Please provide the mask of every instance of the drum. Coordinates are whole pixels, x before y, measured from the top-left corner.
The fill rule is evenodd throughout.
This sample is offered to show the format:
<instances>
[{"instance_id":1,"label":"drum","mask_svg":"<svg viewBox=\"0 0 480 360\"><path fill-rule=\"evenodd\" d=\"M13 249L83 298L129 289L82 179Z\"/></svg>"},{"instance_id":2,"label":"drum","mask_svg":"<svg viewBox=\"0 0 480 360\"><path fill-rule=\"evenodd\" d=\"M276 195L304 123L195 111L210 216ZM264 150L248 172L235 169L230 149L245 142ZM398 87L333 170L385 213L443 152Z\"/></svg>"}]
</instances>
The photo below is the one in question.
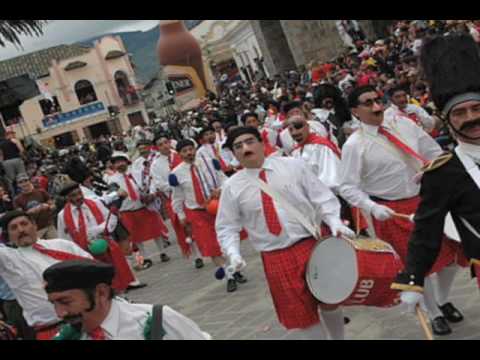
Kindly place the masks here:
<instances>
[{"instance_id":1,"label":"drum","mask_svg":"<svg viewBox=\"0 0 480 360\"><path fill-rule=\"evenodd\" d=\"M309 288L314 297L321 302L327 304L349 306L358 305L382 307L389 307L399 304L399 292L390 289L391 283L403 267L401 260L390 245L378 239L362 238L354 240L346 240L334 237L329 237L318 244L313 251L307 267L306 280Z\"/></svg>"},{"instance_id":2,"label":"drum","mask_svg":"<svg viewBox=\"0 0 480 360\"><path fill-rule=\"evenodd\" d=\"M444 232L447 237L457 242L461 242L455 223L453 221L452 217L450 213L448 213L445 219Z\"/></svg>"}]
</instances>

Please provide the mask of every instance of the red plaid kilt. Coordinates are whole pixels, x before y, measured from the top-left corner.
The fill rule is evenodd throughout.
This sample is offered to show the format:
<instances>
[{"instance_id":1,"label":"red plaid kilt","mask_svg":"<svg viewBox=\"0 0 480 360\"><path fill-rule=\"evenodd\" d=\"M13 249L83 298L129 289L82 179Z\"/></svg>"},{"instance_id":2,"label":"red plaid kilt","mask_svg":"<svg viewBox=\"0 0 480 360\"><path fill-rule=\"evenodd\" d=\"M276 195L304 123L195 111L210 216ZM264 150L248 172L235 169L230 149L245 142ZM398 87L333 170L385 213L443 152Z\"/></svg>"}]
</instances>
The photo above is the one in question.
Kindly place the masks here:
<instances>
[{"instance_id":1,"label":"red plaid kilt","mask_svg":"<svg viewBox=\"0 0 480 360\"><path fill-rule=\"evenodd\" d=\"M281 324L288 329L304 329L316 324L320 321L318 310L319 303L311 294L307 286L305 278L307 265L317 241L312 238L301 241L285 249L266 252L261 252L266 277L270 290L277 316Z\"/></svg>"},{"instance_id":2,"label":"red plaid kilt","mask_svg":"<svg viewBox=\"0 0 480 360\"><path fill-rule=\"evenodd\" d=\"M146 208L143 208L135 211L126 211L120 212L120 218L123 224L127 229L130 234L129 241L133 243L138 243L163 237L168 238L168 230L158 212L150 210Z\"/></svg>"},{"instance_id":3,"label":"red plaid kilt","mask_svg":"<svg viewBox=\"0 0 480 360\"><path fill-rule=\"evenodd\" d=\"M35 336L36 340L43 340L43 341L47 340L51 340L56 336L59 331L59 326L55 327L53 327L53 328L42 331L35 332Z\"/></svg>"},{"instance_id":4,"label":"red plaid kilt","mask_svg":"<svg viewBox=\"0 0 480 360\"><path fill-rule=\"evenodd\" d=\"M384 221L379 221L373 218L373 223L377 237L391 244L405 265L408 249L408 243L414 227L414 223L405 219L397 217ZM458 244L444 236L440 252L429 274L435 273L441 270L445 267L457 261L457 254L459 254L459 248ZM407 215L415 213L420 202L420 197L396 201L378 201L379 204L387 206L396 212Z\"/></svg>"},{"instance_id":5,"label":"red plaid kilt","mask_svg":"<svg viewBox=\"0 0 480 360\"><path fill-rule=\"evenodd\" d=\"M172 226L176 235L177 242L181 250L184 257L189 258L192 252L191 247L186 241L186 235L184 229L181 225L178 216L174 212L172 206L172 201L170 198L166 203L166 208L168 216L172 224Z\"/></svg>"},{"instance_id":6,"label":"red plaid kilt","mask_svg":"<svg viewBox=\"0 0 480 360\"><path fill-rule=\"evenodd\" d=\"M202 256L205 257L213 257L222 256L222 252L216 236L215 225L215 216L214 216L203 210L191 210L185 207L185 213L187 220L191 225L192 229L192 237L196 243Z\"/></svg>"}]
</instances>

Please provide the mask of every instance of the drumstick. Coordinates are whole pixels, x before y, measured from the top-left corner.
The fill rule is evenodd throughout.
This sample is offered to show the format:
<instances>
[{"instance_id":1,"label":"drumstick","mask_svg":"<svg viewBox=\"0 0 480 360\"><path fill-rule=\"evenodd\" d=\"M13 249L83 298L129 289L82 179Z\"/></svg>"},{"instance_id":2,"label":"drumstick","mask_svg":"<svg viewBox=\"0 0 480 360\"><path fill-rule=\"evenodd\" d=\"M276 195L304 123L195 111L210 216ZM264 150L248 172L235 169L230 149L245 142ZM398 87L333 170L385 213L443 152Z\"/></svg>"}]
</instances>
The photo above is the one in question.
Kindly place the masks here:
<instances>
[{"instance_id":1,"label":"drumstick","mask_svg":"<svg viewBox=\"0 0 480 360\"><path fill-rule=\"evenodd\" d=\"M422 328L427 338L427 340L434 340L431 330L427 323L425 316L419 305L417 305L416 309L416 313L417 317L419 320Z\"/></svg>"},{"instance_id":2,"label":"drumstick","mask_svg":"<svg viewBox=\"0 0 480 360\"><path fill-rule=\"evenodd\" d=\"M360 210L358 207L356 210L356 235L359 236L360 232Z\"/></svg>"},{"instance_id":3,"label":"drumstick","mask_svg":"<svg viewBox=\"0 0 480 360\"><path fill-rule=\"evenodd\" d=\"M396 213L392 214L396 217L402 218L409 221L413 221L411 219L411 215L403 214L394 212Z\"/></svg>"}]
</instances>

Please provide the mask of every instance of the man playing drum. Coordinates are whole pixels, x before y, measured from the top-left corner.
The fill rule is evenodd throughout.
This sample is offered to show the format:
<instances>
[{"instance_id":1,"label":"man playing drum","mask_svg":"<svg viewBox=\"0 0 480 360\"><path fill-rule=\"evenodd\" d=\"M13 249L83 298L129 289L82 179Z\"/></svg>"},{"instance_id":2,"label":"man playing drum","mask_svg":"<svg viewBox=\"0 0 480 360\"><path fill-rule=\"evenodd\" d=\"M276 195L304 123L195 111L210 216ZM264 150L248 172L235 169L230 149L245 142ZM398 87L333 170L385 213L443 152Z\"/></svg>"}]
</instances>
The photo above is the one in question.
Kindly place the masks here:
<instances>
[{"instance_id":1,"label":"man playing drum","mask_svg":"<svg viewBox=\"0 0 480 360\"><path fill-rule=\"evenodd\" d=\"M240 127L230 132L227 144L244 168L226 181L223 187L216 223L217 235L224 252L230 259L232 265L237 271L246 265L239 252L239 233L243 228L247 231L254 247L261 253L267 280L279 320L286 329L299 329L303 337L309 339L325 339L326 336L320 323L319 303L308 290L305 275L307 263L317 242L304 225L290 215L284 203L279 202L260 189L258 181L262 181L285 197L291 207L295 207L306 219L313 218L313 223L318 224L322 221L329 226L332 234L353 237L354 233L340 221L340 203L335 196L315 175L308 165L298 159L275 157L265 158L261 134L254 128ZM323 320L332 339L344 339L344 321L342 308L322 309Z\"/></svg>"},{"instance_id":2,"label":"man playing drum","mask_svg":"<svg viewBox=\"0 0 480 360\"><path fill-rule=\"evenodd\" d=\"M465 255L470 261L473 267L473 272L479 281L480 271L480 173L479 169L480 159L480 59L477 46L469 35L453 35L433 39L423 46L421 61L436 106L442 113L445 122L458 141L458 145L453 152L437 159L423 176L421 191L421 202L414 218L415 228L409 243L406 268L397 278L391 288L403 290L402 299L412 310L421 299L424 292L424 278L437 258L442 244L441 235L444 229L445 216L450 212L462 243Z\"/></svg>"},{"instance_id":3,"label":"man playing drum","mask_svg":"<svg viewBox=\"0 0 480 360\"><path fill-rule=\"evenodd\" d=\"M415 212L419 202L419 184L415 179L423 166L443 153L440 146L426 133L409 119L397 115L389 118L384 118L384 108L381 98L373 87L365 86L356 89L349 95L349 104L353 113L361 122L361 127L348 139L343 148L340 175L340 195L352 205L360 208L366 213L372 216L375 235L382 240L391 244L405 264L408 241L414 224L408 219L395 216L396 213L411 214ZM443 234L439 234L439 241L443 246L438 260L432 270L438 277L438 289L441 296L435 299L433 284L430 279L426 283L425 300L434 333L443 336L452 332L446 320L457 322L464 318L454 307L443 308L458 268L455 263L458 246L451 240L441 241Z\"/></svg>"}]
</instances>

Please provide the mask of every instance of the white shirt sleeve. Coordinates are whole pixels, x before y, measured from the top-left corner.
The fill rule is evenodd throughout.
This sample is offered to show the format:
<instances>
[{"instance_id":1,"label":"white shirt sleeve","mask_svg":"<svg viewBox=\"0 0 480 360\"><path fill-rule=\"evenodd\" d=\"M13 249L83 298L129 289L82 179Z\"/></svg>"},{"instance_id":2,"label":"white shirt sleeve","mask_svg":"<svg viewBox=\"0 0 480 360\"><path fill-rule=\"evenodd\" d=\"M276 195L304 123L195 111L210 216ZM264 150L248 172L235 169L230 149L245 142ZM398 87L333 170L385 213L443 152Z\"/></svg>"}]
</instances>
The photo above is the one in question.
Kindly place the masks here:
<instances>
[{"instance_id":1,"label":"white shirt sleeve","mask_svg":"<svg viewBox=\"0 0 480 360\"><path fill-rule=\"evenodd\" d=\"M166 333L163 340L211 340L211 336L207 333L202 331L199 327L195 322L174 310L168 306L163 306L163 326Z\"/></svg>"},{"instance_id":2,"label":"white shirt sleeve","mask_svg":"<svg viewBox=\"0 0 480 360\"><path fill-rule=\"evenodd\" d=\"M437 158L442 155L443 151L439 144L427 133L422 129L417 127L418 136L419 140L418 139L419 149L420 155L421 155L428 160L433 160Z\"/></svg>"},{"instance_id":3,"label":"white shirt sleeve","mask_svg":"<svg viewBox=\"0 0 480 360\"><path fill-rule=\"evenodd\" d=\"M320 149L316 150L313 155L312 163L314 172L316 173L320 181L321 181L330 189L337 194L340 183L339 182L339 171L341 163L338 157L331 149L326 146L320 146Z\"/></svg>"},{"instance_id":4,"label":"white shirt sleeve","mask_svg":"<svg viewBox=\"0 0 480 360\"><path fill-rule=\"evenodd\" d=\"M422 108L418 106L415 106L415 111L417 115L420 119L422 125L426 132L430 132L434 129L435 125L435 121L433 117L429 115L427 111Z\"/></svg>"},{"instance_id":5,"label":"white shirt sleeve","mask_svg":"<svg viewBox=\"0 0 480 360\"><path fill-rule=\"evenodd\" d=\"M72 239L69 235L66 230L66 227L64 222L64 218L63 213L64 215L64 210L63 210L58 214L57 219L57 232L58 236L60 239L69 240L71 241Z\"/></svg>"},{"instance_id":6,"label":"white shirt sleeve","mask_svg":"<svg viewBox=\"0 0 480 360\"><path fill-rule=\"evenodd\" d=\"M172 187L172 207L174 212L178 215L180 221L186 219L186 216L183 209L185 200L185 195L183 190L181 186L179 185L180 186L176 186Z\"/></svg>"},{"instance_id":7,"label":"white shirt sleeve","mask_svg":"<svg viewBox=\"0 0 480 360\"><path fill-rule=\"evenodd\" d=\"M215 227L218 239L222 249L225 254L230 257L234 255L240 255L240 238L239 233L242 229L240 211L236 202L230 190L230 187L226 186L222 192L220 199L219 208L216 220Z\"/></svg>"},{"instance_id":8,"label":"white shirt sleeve","mask_svg":"<svg viewBox=\"0 0 480 360\"><path fill-rule=\"evenodd\" d=\"M359 144L349 143L347 141L342 150L342 157L340 169L340 181L339 194L348 202L353 206L364 209L370 213L372 207L375 203L371 200L367 194L361 190L362 168L362 164L363 150Z\"/></svg>"}]
</instances>

